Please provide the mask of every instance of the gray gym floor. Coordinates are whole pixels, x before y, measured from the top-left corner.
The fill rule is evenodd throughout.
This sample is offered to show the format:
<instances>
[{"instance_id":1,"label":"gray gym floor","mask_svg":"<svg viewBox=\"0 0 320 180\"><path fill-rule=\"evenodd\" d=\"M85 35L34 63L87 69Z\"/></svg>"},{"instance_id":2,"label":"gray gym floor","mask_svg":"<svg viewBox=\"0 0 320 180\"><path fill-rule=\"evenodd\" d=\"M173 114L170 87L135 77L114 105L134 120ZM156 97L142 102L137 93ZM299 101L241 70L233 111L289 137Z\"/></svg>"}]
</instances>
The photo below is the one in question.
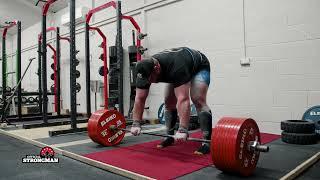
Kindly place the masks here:
<instances>
[{"instance_id":1,"label":"gray gym floor","mask_svg":"<svg viewBox=\"0 0 320 180\"><path fill-rule=\"evenodd\" d=\"M34 164L21 164L21 158L28 154L37 154L40 149L31 145L25 143L2 135L0 137L0 149L1 151L0 158L4 159L1 164L0 169L5 173L0 175L0 179L44 179L45 176L48 179L125 179L123 177L89 166L68 158L59 156L60 160L60 164L48 164L44 165ZM320 143L313 145L295 145L283 143L280 139L269 143L270 149L270 153L261 153L259 161L254 175L245 179L278 179L286 174L320 150ZM129 136L124 138L121 144L115 147L103 147L89 140L86 133L78 133L76 134L63 135L55 137L36 139L36 141L42 142L51 145L57 146L61 149L80 154L84 154L107 150L116 148L150 141L160 139L159 137L144 135L136 137ZM209 179L244 179L235 175L223 173L214 167L210 166L178 178L185 180L200 179L204 180ZM320 167L319 162L297 179L320 179ZM159 128L159 125L148 126L148 129ZM83 143L72 145L67 143L78 141ZM164 133L162 130L160 133Z\"/></svg>"},{"instance_id":2,"label":"gray gym floor","mask_svg":"<svg viewBox=\"0 0 320 180\"><path fill-rule=\"evenodd\" d=\"M22 158L28 155L38 155L41 149L34 146L16 139L4 135L0 135L0 160L1 158L0 173L1 171L0 178L2 180L65 180L63 179L70 180L77 179L75 180L110 179L120 180L123 179L127 179L127 178L116 175L103 170L99 169L65 157L58 155L54 157L59 157L59 163L44 164L26 163L22 163Z\"/></svg>"}]
</instances>

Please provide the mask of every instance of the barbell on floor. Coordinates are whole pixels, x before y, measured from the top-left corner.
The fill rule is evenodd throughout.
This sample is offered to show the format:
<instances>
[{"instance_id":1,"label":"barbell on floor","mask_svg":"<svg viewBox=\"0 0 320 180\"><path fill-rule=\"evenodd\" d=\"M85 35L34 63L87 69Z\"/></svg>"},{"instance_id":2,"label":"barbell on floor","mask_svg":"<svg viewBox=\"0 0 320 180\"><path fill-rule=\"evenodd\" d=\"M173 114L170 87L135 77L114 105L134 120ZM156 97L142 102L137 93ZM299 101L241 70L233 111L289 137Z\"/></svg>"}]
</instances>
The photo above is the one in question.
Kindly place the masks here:
<instances>
[{"instance_id":1,"label":"barbell on floor","mask_svg":"<svg viewBox=\"0 0 320 180\"><path fill-rule=\"evenodd\" d=\"M219 120L217 124L213 129L211 141L202 139L190 138L187 140L202 142L210 142L211 157L215 167L225 172L237 173L246 176L251 175L254 171L259 158L260 152L269 152L269 146L261 145L259 128L254 120L249 118L244 118L224 117ZM87 128L89 137L95 142L104 146L113 146L119 144L125 136L126 124L124 116L119 112L115 110L98 110L92 114L88 122L88 126ZM149 133L143 132L143 134L165 137L170 137L167 135L153 133Z\"/></svg>"},{"instance_id":2,"label":"barbell on floor","mask_svg":"<svg viewBox=\"0 0 320 180\"><path fill-rule=\"evenodd\" d=\"M250 141L247 146L248 150L253 151L268 152L269 150L269 146L261 145L256 138L254 141ZM205 143L211 143L211 140L202 139L198 138L192 138L188 137L187 140L188 141L200 142ZM175 138L171 135L168 135L155 133L145 132L141 132L141 134L149 135L153 136L166 137L170 137ZM110 130L114 132L118 130L118 131L120 130L128 132L132 132L130 130L126 129L118 128L114 125L111 125L109 128Z\"/></svg>"},{"instance_id":3,"label":"barbell on floor","mask_svg":"<svg viewBox=\"0 0 320 180\"><path fill-rule=\"evenodd\" d=\"M174 137L172 136L163 134L153 133L145 132L141 132L141 134L152 135L152 136L167 137ZM202 142L211 143L211 140L208 140L196 138L187 138L188 141ZM130 132L130 130L126 129L118 128L114 125L112 125L108 128L112 131L113 131L113 132L118 130L118 131L120 130L128 132Z\"/></svg>"}]
</instances>

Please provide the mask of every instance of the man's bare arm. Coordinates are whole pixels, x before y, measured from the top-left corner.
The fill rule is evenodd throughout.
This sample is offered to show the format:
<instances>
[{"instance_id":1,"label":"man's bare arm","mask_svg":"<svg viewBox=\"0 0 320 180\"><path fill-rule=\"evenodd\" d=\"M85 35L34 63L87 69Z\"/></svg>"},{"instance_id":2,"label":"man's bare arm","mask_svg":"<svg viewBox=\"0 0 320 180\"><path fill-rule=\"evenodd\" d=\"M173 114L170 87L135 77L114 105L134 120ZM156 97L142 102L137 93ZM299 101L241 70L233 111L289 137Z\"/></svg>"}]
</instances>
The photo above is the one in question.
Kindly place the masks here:
<instances>
[{"instance_id":1,"label":"man's bare arm","mask_svg":"<svg viewBox=\"0 0 320 180\"><path fill-rule=\"evenodd\" d=\"M149 92L149 89L142 89L136 88L136 94L134 106L133 111L133 119L136 120L142 120L145 104L145 102Z\"/></svg>"}]
</instances>

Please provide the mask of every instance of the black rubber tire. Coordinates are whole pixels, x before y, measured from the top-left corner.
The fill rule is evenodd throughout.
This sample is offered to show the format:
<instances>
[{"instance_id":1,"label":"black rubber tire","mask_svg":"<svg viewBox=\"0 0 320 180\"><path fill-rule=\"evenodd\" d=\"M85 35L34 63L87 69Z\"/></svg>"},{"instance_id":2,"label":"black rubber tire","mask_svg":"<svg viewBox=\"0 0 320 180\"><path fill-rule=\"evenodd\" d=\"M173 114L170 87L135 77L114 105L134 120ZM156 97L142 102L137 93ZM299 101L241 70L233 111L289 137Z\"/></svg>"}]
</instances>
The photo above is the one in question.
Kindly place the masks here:
<instances>
[{"instance_id":1,"label":"black rubber tire","mask_svg":"<svg viewBox=\"0 0 320 180\"><path fill-rule=\"evenodd\" d=\"M317 143L317 134L315 133L303 134L305 133L291 133L285 132L283 131L281 135L282 135L281 137L282 141L288 143L293 144L297 144L304 145L313 144Z\"/></svg>"},{"instance_id":2,"label":"black rubber tire","mask_svg":"<svg viewBox=\"0 0 320 180\"><path fill-rule=\"evenodd\" d=\"M281 130L282 130L289 133L314 133L315 131L315 124L313 122L302 120L286 120L281 122Z\"/></svg>"}]
</instances>

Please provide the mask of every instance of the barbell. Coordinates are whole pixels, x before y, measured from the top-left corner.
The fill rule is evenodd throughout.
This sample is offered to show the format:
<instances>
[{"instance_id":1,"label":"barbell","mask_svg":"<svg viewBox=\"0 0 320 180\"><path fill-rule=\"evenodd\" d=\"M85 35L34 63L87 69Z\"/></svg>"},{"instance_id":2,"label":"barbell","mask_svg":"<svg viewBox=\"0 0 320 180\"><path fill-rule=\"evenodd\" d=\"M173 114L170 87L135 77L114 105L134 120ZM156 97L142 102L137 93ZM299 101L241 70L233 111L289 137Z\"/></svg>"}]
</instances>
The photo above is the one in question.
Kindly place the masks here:
<instances>
[{"instance_id":1,"label":"barbell","mask_svg":"<svg viewBox=\"0 0 320 180\"><path fill-rule=\"evenodd\" d=\"M141 134L152 135L152 136L167 137L172 137L173 139L173 136L169 135L155 133L145 132L141 132ZM211 143L211 140L208 140L196 138L192 138L188 137L187 140L188 141L202 142ZM121 128L118 128L114 125L110 125L109 129L112 131L114 131L114 132L118 130L118 131L120 130L128 132L130 132L130 130Z\"/></svg>"},{"instance_id":2,"label":"barbell","mask_svg":"<svg viewBox=\"0 0 320 180\"><path fill-rule=\"evenodd\" d=\"M215 167L225 172L237 173L244 176L248 176L253 173L257 164L259 158L260 152L269 152L269 146L261 145L259 128L254 120L250 118L222 117L212 131L211 140L192 138L186 139L189 141L205 142L210 143L211 155L212 160ZM113 146L119 144L125 136L125 132L130 130L126 130L126 122L124 116L116 110L98 110L92 114L88 121L88 126L87 128L89 137L95 142L104 146ZM142 132L142 134L164 137L173 137L169 135Z\"/></svg>"}]
</instances>

